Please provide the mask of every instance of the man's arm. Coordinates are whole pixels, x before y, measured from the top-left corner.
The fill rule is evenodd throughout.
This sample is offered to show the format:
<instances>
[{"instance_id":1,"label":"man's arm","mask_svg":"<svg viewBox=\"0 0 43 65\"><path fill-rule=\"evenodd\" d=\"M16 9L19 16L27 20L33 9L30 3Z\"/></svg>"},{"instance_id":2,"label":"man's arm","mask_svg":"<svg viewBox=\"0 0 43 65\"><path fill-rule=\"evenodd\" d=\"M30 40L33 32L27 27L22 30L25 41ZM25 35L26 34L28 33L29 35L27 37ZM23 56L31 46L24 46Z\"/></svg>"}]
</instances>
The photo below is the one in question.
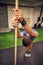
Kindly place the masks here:
<instances>
[{"instance_id":1,"label":"man's arm","mask_svg":"<svg viewBox=\"0 0 43 65\"><path fill-rule=\"evenodd\" d=\"M19 20L14 22L14 26L18 26L19 23L20 22L21 23L23 27L28 33L29 34L35 37L39 36L38 35L38 32L35 31L34 33L33 29L28 25L27 24L25 20L24 20L22 11L18 9L14 9L14 13L16 18L16 20ZM18 21L19 21L19 22L18 22Z\"/></svg>"},{"instance_id":2,"label":"man's arm","mask_svg":"<svg viewBox=\"0 0 43 65\"><path fill-rule=\"evenodd\" d=\"M37 37L38 36L38 32L37 31L33 31L33 30L27 23L23 17L22 18L20 21L21 24L26 32L32 36Z\"/></svg>"},{"instance_id":3,"label":"man's arm","mask_svg":"<svg viewBox=\"0 0 43 65\"><path fill-rule=\"evenodd\" d=\"M23 34L17 26L17 37L20 38L24 36Z\"/></svg>"},{"instance_id":4,"label":"man's arm","mask_svg":"<svg viewBox=\"0 0 43 65\"><path fill-rule=\"evenodd\" d=\"M12 26L15 27L17 26L17 37L19 38L23 37L23 35L18 27L18 22L13 16L12 22Z\"/></svg>"},{"instance_id":5,"label":"man's arm","mask_svg":"<svg viewBox=\"0 0 43 65\"><path fill-rule=\"evenodd\" d=\"M37 31L33 31L33 29L29 26L26 24L26 25L22 27L31 35L35 37L39 36L38 35L38 32Z\"/></svg>"}]
</instances>

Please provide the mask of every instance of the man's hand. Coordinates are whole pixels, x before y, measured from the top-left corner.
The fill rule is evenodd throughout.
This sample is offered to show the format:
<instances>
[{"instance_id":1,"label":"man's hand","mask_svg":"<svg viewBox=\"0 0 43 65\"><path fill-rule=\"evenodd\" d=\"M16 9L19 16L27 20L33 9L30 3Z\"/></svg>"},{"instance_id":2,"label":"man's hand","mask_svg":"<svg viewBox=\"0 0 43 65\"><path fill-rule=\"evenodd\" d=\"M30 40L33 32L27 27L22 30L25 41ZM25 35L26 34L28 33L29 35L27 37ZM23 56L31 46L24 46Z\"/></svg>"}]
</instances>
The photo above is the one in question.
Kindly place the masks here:
<instances>
[{"instance_id":1,"label":"man's hand","mask_svg":"<svg viewBox=\"0 0 43 65\"><path fill-rule=\"evenodd\" d=\"M13 7L13 11L15 16L17 20L19 20L20 23L23 19L23 14L21 10L19 9L14 9Z\"/></svg>"},{"instance_id":2,"label":"man's hand","mask_svg":"<svg viewBox=\"0 0 43 65\"><path fill-rule=\"evenodd\" d=\"M13 7L13 11L14 15L12 19L12 25L13 27L17 27L19 23L23 21L23 14L21 10L19 9L14 9Z\"/></svg>"},{"instance_id":3,"label":"man's hand","mask_svg":"<svg viewBox=\"0 0 43 65\"><path fill-rule=\"evenodd\" d=\"M12 25L13 27L17 27L19 23L20 22L16 19L15 15L12 20Z\"/></svg>"}]
</instances>

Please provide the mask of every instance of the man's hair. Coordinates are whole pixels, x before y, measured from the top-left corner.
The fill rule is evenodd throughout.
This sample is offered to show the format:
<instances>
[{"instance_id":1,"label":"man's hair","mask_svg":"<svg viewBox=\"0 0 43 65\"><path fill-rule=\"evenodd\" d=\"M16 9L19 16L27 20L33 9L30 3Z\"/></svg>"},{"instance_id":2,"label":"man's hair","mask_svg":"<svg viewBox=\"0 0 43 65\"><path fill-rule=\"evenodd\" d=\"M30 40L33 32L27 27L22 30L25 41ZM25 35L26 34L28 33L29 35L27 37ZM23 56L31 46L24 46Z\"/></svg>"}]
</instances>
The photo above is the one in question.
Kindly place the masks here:
<instances>
[{"instance_id":1,"label":"man's hair","mask_svg":"<svg viewBox=\"0 0 43 65\"><path fill-rule=\"evenodd\" d=\"M32 41L30 38L30 36L25 36L22 41L24 47L25 46L26 47L30 45Z\"/></svg>"}]
</instances>

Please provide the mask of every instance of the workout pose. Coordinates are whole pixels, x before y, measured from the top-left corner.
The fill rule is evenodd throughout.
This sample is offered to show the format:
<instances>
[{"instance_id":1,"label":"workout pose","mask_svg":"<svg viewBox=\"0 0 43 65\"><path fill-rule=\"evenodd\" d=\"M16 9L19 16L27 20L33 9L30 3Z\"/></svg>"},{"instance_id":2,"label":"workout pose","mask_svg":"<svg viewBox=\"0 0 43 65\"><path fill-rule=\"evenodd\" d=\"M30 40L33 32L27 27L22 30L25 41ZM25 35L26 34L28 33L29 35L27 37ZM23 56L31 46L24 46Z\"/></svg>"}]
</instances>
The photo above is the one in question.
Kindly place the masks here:
<instances>
[{"instance_id":1,"label":"workout pose","mask_svg":"<svg viewBox=\"0 0 43 65\"><path fill-rule=\"evenodd\" d=\"M19 9L13 9L14 13L13 19L12 20L12 24L14 27L18 27L19 22L20 24L21 22L21 24L24 29L24 31L22 32L18 29L20 28L18 28L17 33L17 34L19 38L22 37L23 37L23 38L22 42L24 47L26 48L25 55L27 57L31 57L31 55L32 43L35 37L36 38L38 36L38 32L30 27L26 22L23 16L23 12Z\"/></svg>"}]
</instances>

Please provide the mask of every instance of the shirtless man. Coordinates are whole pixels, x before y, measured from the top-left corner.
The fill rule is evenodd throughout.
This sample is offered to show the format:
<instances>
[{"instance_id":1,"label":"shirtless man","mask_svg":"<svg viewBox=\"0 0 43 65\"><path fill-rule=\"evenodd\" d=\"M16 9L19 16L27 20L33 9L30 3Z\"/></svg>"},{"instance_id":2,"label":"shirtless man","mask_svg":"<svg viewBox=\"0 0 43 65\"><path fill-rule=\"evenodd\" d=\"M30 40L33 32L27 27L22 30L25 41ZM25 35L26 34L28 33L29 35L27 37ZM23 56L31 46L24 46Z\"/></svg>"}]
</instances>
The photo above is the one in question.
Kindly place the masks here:
<instances>
[{"instance_id":1,"label":"shirtless man","mask_svg":"<svg viewBox=\"0 0 43 65\"><path fill-rule=\"evenodd\" d=\"M17 33L18 38L24 37L23 38L22 42L24 47L26 48L25 55L27 57L31 57L31 55L32 43L35 37L36 38L38 36L38 32L30 27L26 22L23 16L23 12L19 9L13 9L14 15L12 20L12 24L14 27L18 27L19 22L20 24L21 22L22 28L23 26L24 30L22 33L19 29L20 28L18 28Z\"/></svg>"}]
</instances>

